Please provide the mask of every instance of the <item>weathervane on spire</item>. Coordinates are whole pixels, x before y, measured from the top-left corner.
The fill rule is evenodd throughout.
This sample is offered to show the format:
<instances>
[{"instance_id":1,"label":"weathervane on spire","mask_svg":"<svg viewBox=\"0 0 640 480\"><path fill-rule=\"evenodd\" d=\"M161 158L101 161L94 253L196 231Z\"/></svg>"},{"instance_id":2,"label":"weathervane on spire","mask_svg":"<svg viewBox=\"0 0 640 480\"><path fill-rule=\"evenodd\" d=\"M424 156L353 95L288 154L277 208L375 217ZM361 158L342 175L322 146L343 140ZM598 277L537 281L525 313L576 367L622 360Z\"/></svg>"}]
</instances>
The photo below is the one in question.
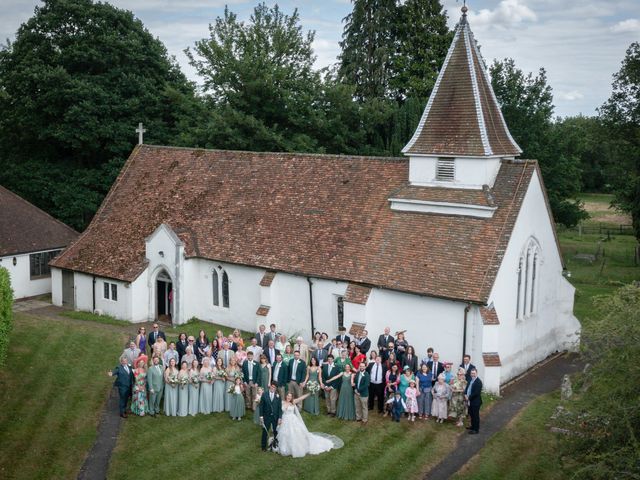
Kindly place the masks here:
<instances>
[{"instance_id":1,"label":"weathervane on spire","mask_svg":"<svg viewBox=\"0 0 640 480\"><path fill-rule=\"evenodd\" d=\"M462 21L463 23L466 22L466 16L468 9L468 8L466 5L466 0L463 0L463 7L461 8L462 14ZM459 0L455 0L457 1Z\"/></svg>"}]
</instances>

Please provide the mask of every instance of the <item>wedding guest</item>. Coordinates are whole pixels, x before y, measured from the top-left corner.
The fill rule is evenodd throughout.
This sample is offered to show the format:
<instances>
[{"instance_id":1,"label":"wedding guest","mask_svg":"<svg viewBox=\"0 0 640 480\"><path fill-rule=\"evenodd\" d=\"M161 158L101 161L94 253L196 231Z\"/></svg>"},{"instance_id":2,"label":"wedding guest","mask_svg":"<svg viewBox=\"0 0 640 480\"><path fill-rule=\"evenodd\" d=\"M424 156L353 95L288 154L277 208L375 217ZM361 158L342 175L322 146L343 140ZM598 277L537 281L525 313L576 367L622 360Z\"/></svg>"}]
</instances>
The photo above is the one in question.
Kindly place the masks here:
<instances>
[{"instance_id":1,"label":"wedding guest","mask_svg":"<svg viewBox=\"0 0 640 480\"><path fill-rule=\"evenodd\" d=\"M390 343L394 343L394 338L390 334L390 330L389 326L384 328L384 333L379 336L377 344L378 349L381 356L383 356L383 360L387 360L386 359L385 353Z\"/></svg>"},{"instance_id":2,"label":"wedding guest","mask_svg":"<svg viewBox=\"0 0 640 480\"><path fill-rule=\"evenodd\" d=\"M213 367L217 361L218 355L219 352L217 339L215 339L211 342L209 351L211 355L212 359L211 367L212 366Z\"/></svg>"},{"instance_id":3,"label":"wedding guest","mask_svg":"<svg viewBox=\"0 0 640 480\"><path fill-rule=\"evenodd\" d=\"M198 414L199 410L200 382L199 364L197 359L193 359L189 373L188 396L189 399L188 414L194 416Z\"/></svg>"},{"instance_id":4,"label":"wedding guest","mask_svg":"<svg viewBox=\"0 0 640 480\"><path fill-rule=\"evenodd\" d=\"M352 383L352 379L353 375L351 365L346 363L344 367L344 372L338 375L338 378L341 378L340 391L338 399L338 404L336 413L336 417L345 420L355 420L355 408L354 391Z\"/></svg>"},{"instance_id":5,"label":"wedding guest","mask_svg":"<svg viewBox=\"0 0 640 480\"><path fill-rule=\"evenodd\" d=\"M267 337L266 328L264 324L260 324L258 331L255 335L256 345L262 349L266 348L268 340ZM254 356L257 356L256 352L254 352Z\"/></svg>"},{"instance_id":6,"label":"wedding guest","mask_svg":"<svg viewBox=\"0 0 640 480\"><path fill-rule=\"evenodd\" d=\"M456 426L462 427L465 415L465 401L464 396L467 384L465 376L465 371L463 367L459 367L458 370L456 379L452 382L452 394L450 404L449 415L457 419Z\"/></svg>"},{"instance_id":7,"label":"wedding guest","mask_svg":"<svg viewBox=\"0 0 640 480\"><path fill-rule=\"evenodd\" d=\"M192 364L193 360L197 360L196 356L193 352L193 345L195 341L195 339L190 339L189 342L189 346L187 346L185 355L181 357L181 363L186 362L188 366Z\"/></svg>"},{"instance_id":8,"label":"wedding guest","mask_svg":"<svg viewBox=\"0 0 640 480\"><path fill-rule=\"evenodd\" d=\"M133 369L135 364L135 360L139 357L140 353L140 349L137 348L136 344L133 340L129 345L129 347L124 350L122 354L127 360L127 364L131 370Z\"/></svg>"},{"instance_id":9,"label":"wedding guest","mask_svg":"<svg viewBox=\"0 0 640 480\"><path fill-rule=\"evenodd\" d=\"M293 349L289 343L287 343L282 354L283 360L286 365L289 366L290 362L294 357Z\"/></svg>"},{"instance_id":10,"label":"wedding guest","mask_svg":"<svg viewBox=\"0 0 640 480\"><path fill-rule=\"evenodd\" d=\"M317 343L317 347L315 351L313 352L312 356L315 357L318 364L320 367L326 361L328 353L326 349L324 347L324 343L322 339L320 339Z\"/></svg>"},{"instance_id":11,"label":"wedding guest","mask_svg":"<svg viewBox=\"0 0 640 480\"><path fill-rule=\"evenodd\" d=\"M229 364L226 369L226 382L225 386L226 392L226 396L225 409L231 409L232 395L233 387L235 383L235 379L242 373L240 368L237 364L235 357L231 357Z\"/></svg>"},{"instance_id":12,"label":"wedding guest","mask_svg":"<svg viewBox=\"0 0 640 480\"><path fill-rule=\"evenodd\" d=\"M317 346L318 341L320 341L322 337L322 335L320 331L316 331L314 335L313 336L312 344L315 346Z\"/></svg>"},{"instance_id":13,"label":"wedding guest","mask_svg":"<svg viewBox=\"0 0 640 480\"><path fill-rule=\"evenodd\" d=\"M395 341L395 350L398 361L402 364L406 350L409 345L405 337L404 332L398 332L397 337Z\"/></svg>"},{"instance_id":14,"label":"wedding guest","mask_svg":"<svg viewBox=\"0 0 640 480\"><path fill-rule=\"evenodd\" d=\"M350 337L346 334L346 328L342 327L339 330L337 337L336 335L336 340L341 342L342 345L349 345L350 341L351 341Z\"/></svg>"},{"instance_id":15,"label":"wedding guest","mask_svg":"<svg viewBox=\"0 0 640 480\"><path fill-rule=\"evenodd\" d=\"M303 361L308 362L309 354L309 347L308 345L304 343L303 338L302 336L298 336L296 340L296 343L294 347L294 351L299 351L300 353L300 357Z\"/></svg>"},{"instance_id":16,"label":"wedding guest","mask_svg":"<svg viewBox=\"0 0 640 480\"><path fill-rule=\"evenodd\" d=\"M325 392L325 396L327 409L327 414L334 417L336 414L336 406L338 398L338 394L340 385L340 375L336 375L342 371L338 366L335 365L333 355L329 354L326 362L321 369L321 385Z\"/></svg>"},{"instance_id":17,"label":"wedding guest","mask_svg":"<svg viewBox=\"0 0 640 480\"><path fill-rule=\"evenodd\" d=\"M262 387L264 391L268 390L268 386L271 384L272 378L272 368L268 361L266 356L263 353L259 358L259 362L260 374L258 384Z\"/></svg>"},{"instance_id":18,"label":"wedding guest","mask_svg":"<svg viewBox=\"0 0 640 480\"><path fill-rule=\"evenodd\" d=\"M178 370L176 367L176 362L174 358L171 358L168 364L168 368L164 372L165 387L164 392L164 410L166 416L176 416L178 411Z\"/></svg>"},{"instance_id":19,"label":"wedding guest","mask_svg":"<svg viewBox=\"0 0 640 480\"><path fill-rule=\"evenodd\" d=\"M180 358L182 358L186 353L186 349L189 344L187 340L187 336L186 333L182 332L179 335L178 340L176 343L176 349Z\"/></svg>"},{"instance_id":20,"label":"wedding guest","mask_svg":"<svg viewBox=\"0 0 640 480\"><path fill-rule=\"evenodd\" d=\"M149 392L149 414L155 416L161 412L160 407L161 400L163 396L164 386L164 374L162 365L160 364L160 360L157 356L152 358L152 365L149 369L147 376L147 381Z\"/></svg>"},{"instance_id":21,"label":"wedding guest","mask_svg":"<svg viewBox=\"0 0 640 480\"><path fill-rule=\"evenodd\" d=\"M465 378L467 382L467 384L470 383L471 379L471 370L476 368L471 362L471 357L468 353L463 356L463 363L459 365L464 369L465 373Z\"/></svg>"},{"instance_id":22,"label":"wedding guest","mask_svg":"<svg viewBox=\"0 0 640 480\"><path fill-rule=\"evenodd\" d=\"M211 357L206 355L203 359L203 365L199 372L200 376L199 392L198 409L199 413L205 414L209 414L212 412L213 402L213 370L211 367ZM208 352L209 356L212 352Z\"/></svg>"},{"instance_id":23,"label":"wedding guest","mask_svg":"<svg viewBox=\"0 0 640 480\"><path fill-rule=\"evenodd\" d=\"M438 378L440 374L444 373L444 366L439 360L439 353L434 352L432 357L432 361L427 364L432 375L432 386L434 385Z\"/></svg>"},{"instance_id":24,"label":"wedding guest","mask_svg":"<svg viewBox=\"0 0 640 480\"><path fill-rule=\"evenodd\" d=\"M222 345L222 349L219 353L218 357L222 359L223 361L224 368L228 367L232 358L235 358L235 353L231 350L229 348L229 343L225 341Z\"/></svg>"},{"instance_id":25,"label":"wedding guest","mask_svg":"<svg viewBox=\"0 0 640 480\"><path fill-rule=\"evenodd\" d=\"M422 364L431 365L434 349L431 347L430 346L427 350L427 356L422 358L421 363Z\"/></svg>"},{"instance_id":26,"label":"wedding guest","mask_svg":"<svg viewBox=\"0 0 640 480\"><path fill-rule=\"evenodd\" d=\"M237 351L238 345L235 341L233 335L234 334L229 334L226 340L229 346L229 349L235 353Z\"/></svg>"},{"instance_id":27,"label":"wedding guest","mask_svg":"<svg viewBox=\"0 0 640 480\"><path fill-rule=\"evenodd\" d=\"M415 421L415 415L419 412L417 399L420 394L416 387L416 381L412 380L409 385L409 386L405 391L406 402L407 409L406 409L409 414L409 420L413 422Z\"/></svg>"},{"instance_id":28,"label":"wedding guest","mask_svg":"<svg viewBox=\"0 0 640 480\"><path fill-rule=\"evenodd\" d=\"M319 415L320 411L319 404L319 395L321 380L321 370L316 356L312 356L309 363L304 381L302 387L306 386L308 388L310 395L304 400L303 405L304 410L313 415ZM314 391L312 392L312 388L308 387L313 387Z\"/></svg>"},{"instance_id":29,"label":"wedding guest","mask_svg":"<svg viewBox=\"0 0 640 480\"><path fill-rule=\"evenodd\" d=\"M166 337L164 332L159 329L159 325L155 322L152 327L152 331L148 335L147 343L150 349L153 351L153 346L158 338L162 338L166 343Z\"/></svg>"},{"instance_id":30,"label":"wedding guest","mask_svg":"<svg viewBox=\"0 0 640 480\"><path fill-rule=\"evenodd\" d=\"M328 334L326 332L322 332L321 338L325 346L326 347L324 347L327 351L330 343Z\"/></svg>"},{"instance_id":31,"label":"wedding guest","mask_svg":"<svg viewBox=\"0 0 640 480\"><path fill-rule=\"evenodd\" d=\"M450 397L451 391L451 387L445 383L445 379L444 374L441 373L438 377L437 382L432 388L433 399L432 402L432 410L431 412L432 416L436 417L438 423L442 423L448 418L448 400Z\"/></svg>"},{"instance_id":32,"label":"wedding guest","mask_svg":"<svg viewBox=\"0 0 640 480\"><path fill-rule=\"evenodd\" d=\"M116 376L114 384L118 389L119 395L119 408L120 416L127 419L126 409L131 393L132 387L134 380L133 370L128 366L128 359L124 354L120 358L120 365L114 368L113 370L108 372L109 377Z\"/></svg>"},{"instance_id":33,"label":"wedding guest","mask_svg":"<svg viewBox=\"0 0 640 480\"><path fill-rule=\"evenodd\" d=\"M393 365L397 366L399 371L400 369L401 371L401 365L399 361L397 361L395 353L391 351L387 350L387 358L385 362L385 365L388 370L392 368Z\"/></svg>"},{"instance_id":34,"label":"wedding guest","mask_svg":"<svg viewBox=\"0 0 640 480\"><path fill-rule=\"evenodd\" d=\"M354 345L354 355L352 359L351 357L352 366L353 364L354 369L358 370L361 363L366 365L366 356L361 350L360 346L356 345Z\"/></svg>"},{"instance_id":35,"label":"wedding guest","mask_svg":"<svg viewBox=\"0 0 640 480\"><path fill-rule=\"evenodd\" d=\"M273 364L272 369L273 374L272 377L272 381L269 385L272 383L276 384L277 391L281 398L285 398L285 389L289 378L287 366L283 361L282 356L279 352L276 356L276 360ZM268 388L263 390L268 391ZM265 358L267 357L263 355Z\"/></svg>"},{"instance_id":36,"label":"wedding guest","mask_svg":"<svg viewBox=\"0 0 640 480\"><path fill-rule=\"evenodd\" d=\"M205 359L208 359L210 367L211 369L214 365L215 367L216 359L213 355L213 350L214 349L211 348L207 349L205 355L202 360L202 364L204 365L204 363Z\"/></svg>"},{"instance_id":37,"label":"wedding guest","mask_svg":"<svg viewBox=\"0 0 640 480\"><path fill-rule=\"evenodd\" d=\"M351 340L347 346L347 352L349 359L351 359L352 360L355 355L356 340Z\"/></svg>"},{"instance_id":38,"label":"wedding guest","mask_svg":"<svg viewBox=\"0 0 640 480\"><path fill-rule=\"evenodd\" d=\"M232 333L232 338L233 342L240 346L244 347L245 345L244 340L241 336L239 329L236 328Z\"/></svg>"},{"instance_id":39,"label":"wedding guest","mask_svg":"<svg viewBox=\"0 0 640 480\"><path fill-rule=\"evenodd\" d=\"M358 344L362 353L366 355L369 351L371 347L371 341L368 337L368 332L367 330L363 330Z\"/></svg>"},{"instance_id":40,"label":"wedding guest","mask_svg":"<svg viewBox=\"0 0 640 480\"><path fill-rule=\"evenodd\" d=\"M259 426L261 425L260 418L260 414L259 407L261 398L264 393L264 389L262 387L258 387L256 396L254 399L252 409L253 407L254 413L253 420L255 424Z\"/></svg>"},{"instance_id":41,"label":"wedding guest","mask_svg":"<svg viewBox=\"0 0 640 480\"><path fill-rule=\"evenodd\" d=\"M241 377L236 377L232 387L231 386L230 401L230 407L229 414L232 419L240 421L245 414L245 404L243 396L243 385Z\"/></svg>"},{"instance_id":42,"label":"wedding guest","mask_svg":"<svg viewBox=\"0 0 640 480\"><path fill-rule=\"evenodd\" d=\"M260 381L260 374L261 374L258 362L254 360L253 355L250 351L247 355L247 358L241 368L242 369L244 386L243 390L245 395L245 400L246 408L252 408L252 401L255 397Z\"/></svg>"},{"instance_id":43,"label":"wedding guest","mask_svg":"<svg viewBox=\"0 0 640 480\"><path fill-rule=\"evenodd\" d=\"M418 387L420 394L418 397L418 414L421 419L428 419L431 413L432 395L431 391L432 387L431 382L431 376L428 365L424 362L420 367L420 371L415 375L418 383Z\"/></svg>"},{"instance_id":44,"label":"wedding guest","mask_svg":"<svg viewBox=\"0 0 640 480\"><path fill-rule=\"evenodd\" d=\"M164 355L167 350L168 346L167 343L163 337L158 337L158 338L151 349L152 351L152 357L156 356L161 359L164 359Z\"/></svg>"},{"instance_id":45,"label":"wedding guest","mask_svg":"<svg viewBox=\"0 0 640 480\"><path fill-rule=\"evenodd\" d=\"M262 347L258 345L258 339L256 338L252 338L251 343L249 347L247 347L247 353L252 351L253 355L254 360L255 359L260 358L260 355L262 355L263 351ZM265 342L265 346L266 348L266 344ZM264 325L261 326L264 327Z\"/></svg>"},{"instance_id":46,"label":"wedding guest","mask_svg":"<svg viewBox=\"0 0 640 480\"><path fill-rule=\"evenodd\" d=\"M223 349L223 345L226 341L226 339L222 331L218 330L216 333L216 336L215 341L218 351L220 351Z\"/></svg>"},{"instance_id":47,"label":"wedding guest","mask_svg":"<svg viewBox=\"0 0 640 480\"><path fill-rule=\"evenodd\" d=\"M450 362L446 362L445 361L444 366L445 383L451 385L451 384L455 378L455 376L453 372L452 371L452 363Z\"/></svg>"},{"instance_id":48,"label":"wedding guest","mask_svg":"<svg viewBox=\"0 0 640 480\"><path fill-rule=\"evenodd\" d=\"M412 372L416 372L418 369L418 359L416 355L415 356L415 351L413 346L407 346L405 354L402 361L402 369L406 366L410 368Z\"/></svg>"},{"instance_id":49,"label":"wedding guest","mask_svg":"<svg viewBox=\"0 0 640 480\"><path fill-rule=\"evenodd\" d=\"M208 339L204 330L200 330L198 337L195 342L194 351L200 365L202 363L202 359L205 355L206 351L210 348L209 343L209 339Z\"/></svg>"},{"instance_id":50,"label":"wedding guest","mask_svg":"<svg viewBox=\"0 0 640 480\"><path fill-rule=\"evenodd\" d=\"M174 359L176 364L178 364L179 359L179 355L177 351L176 350L176 345L173 341L169 344L169 348L165 351L163 358L164 362L163 361L164 366L168 366L171 359Z\"/></svg>"},{"instance_id":51,"label":"wedding guest","mask_svg":"<svg viewBox=\"0 0 640 480\"><path fill-rule=\"evenodd\" d=\"M402 415L406 410L406 405L399 392L395 392L394 396L387 401L388 404L390 404L390 408L392 421L399 422Z\"/></svg>"},{"instance_id":52,"label":"wedding guest","mask_svg":"<svg viewBox=\"0 0 640 480\"><path fill-rule=\"evenodd\" d=\"M247 357L247 353L244 349L244 345L238 344L237 349L235 353L235 356L239 366L242 366L245 361Z\"/></svg>"},{"instance_id":53,"label":"wedding guest","mask_svg":"<svg viewBox=\"0 0 640 480\"><path fill-rule=\"evenodd\" d=\"M270 330L268 333L268 340L270 340L274 342L274 346L278 336L278 334L276 330L276 325L272 323L271 325L270 323Z\"/></svg>"},{"instance_id":54,"label":"wedding guest","mask_svg":"<svg viewBox=\"0 0 640 480\"><path fill-rule=\"evenodd\" d=\"M399 370L397 364L393 364L391 368L387 370L386 379L385 383L386 387L385 387L387 395L392 395L398 390L398 386L400 379L400 375Z\"/></svg>"},{"instance_id":55,"label":"wedding guest","mask_svg":"<svg viewBox=\"0 0 640 480\"><path fill-rule=\"evenodd\" d=\"M270 364L272 364L275 362L276 356L278 353L282 352L282 350L276 349L275 346L275 341L269 339L266 350L265 352L267 357Z\"/></svg>"},{"instance_id":56,"label":"wedding guest","mask_svg":"<svg viewBox=\"0 0 640 480\"><path fill-rule=\"evenodd\" d=\"M135 342L136 346L140 351L142 353L146 353L147 339L145 335L146 335L146 331L145 327L140 327L138 330L137 337L136 335Z\"/></svg>"},{"instance_id":57,"label":"wedding guest","mask_svg":"<svg viewBox=\"0 0 640 480\"><path fill-rule=\"evenodd\" d=\"M300 351L294 351L294 358L290 361L289 368L289 376L288 393L292 394L294 399L296 399L304 393L301 385L306 377L306 363L301 358Z\"/></svg>"},{"instance_id":58,"label":"wedding guest","mask_svg":"<svg viewBox=\"0 0 640 480\"><path fill-rule=\"evenodd\" d=\"M178 408L177 415L183 417L188 415L189 411L189 390L188 392L189 376L188 363L185 361L181 361L181 368L178 374Z\"/></svg>"},{"instance_id":59,"label":"wedding guest","mask_svg":"<svg viewBox=\"0 0 640 480\"><path fill-rule=\"evenodd\" d=\"M406 389L408 388L411 381L415 381L415 376L411 370L408 366L403 369L403 371L400 376L399 385L398 389L400 392L403 399L406 403Z\"/></svg>"},{"instance_id":60,"label":"wedding guest","mask_svg":"<svg viewBox=\"0 0 640 480\"><path fill-rule=\"evenodd\" d=\"M226 374L222 358L217 358L215 366L213 370L214 379L213 384L212 412L216 413L219 412L228 411L228 407L226 405L226 392L225 388L226 378Z\"/></svg>"},{"instance_id":61,"label":"wedding guest","mask_svg":"<svg viewBox=\"0 0 640 480\"><path fill-rule=\"evenodd\" d=\"M482 382L477 375L477 369L471 369L471 380L466 389L465 394L465 398L469 405L468 410L470 418L471 424L469 431L470 434L475 434L479 433L480 421L479 411L482 404L481 391L482 393Z\"/></svg>"},{"instance_id":62,"label":"wedding guest","mask_svg":"<svg viewBox=\"0 0 640 480\"><path fill-rule=\"evenodd\" d=\"M284 334L282 334L278 336L276 341L274 342L274 346L276 350L281 351L279 352L284 353L286 346L291 344L287 341L287 336Z\"/></svg>"},{"instance_id":63,"label":"wedding guest","mask_svg":"<svg viewBox=\"0 0 640 480\"><path fill-rule=\"evenodd\" d=\"M356 421L360 421L364 424L368 423L368 402L370 379L370 374L366 370L365 362L361 362L359 365L358 371L353 378L352 385L354 388L354 395L355 407Z\"/></svg>"},{"instance_id":64,"label":"wedding guest","mask_svg":"<svg viewBox=\"0 0 640 480\"><path fill-rule=\"evenodd\" d=\"M343 370L344 370L346 365L350 366L351 370L353 370L353 365L350 359L348 358L346 349L342 349L340 352L340 357L335 360L336 365Z\"/></svg>"},{"instance_id":65,"label":"wedding guest","mask_svg":"<svg viewBox=\"0 0 640 480\"><path fill-rule=\"evenodd\" d=\"M371 355L374 356L374 361L367 366L367 370L370 375L370 383L368 401L368 409L373 410L374 406L374 402L377 398L378 404L378 411L381 415L384 409L385 397L384 393L385 389L386 370L381 361L381 357L375 354L376 352L372 350Z\"/></svg>"}]
</instances>

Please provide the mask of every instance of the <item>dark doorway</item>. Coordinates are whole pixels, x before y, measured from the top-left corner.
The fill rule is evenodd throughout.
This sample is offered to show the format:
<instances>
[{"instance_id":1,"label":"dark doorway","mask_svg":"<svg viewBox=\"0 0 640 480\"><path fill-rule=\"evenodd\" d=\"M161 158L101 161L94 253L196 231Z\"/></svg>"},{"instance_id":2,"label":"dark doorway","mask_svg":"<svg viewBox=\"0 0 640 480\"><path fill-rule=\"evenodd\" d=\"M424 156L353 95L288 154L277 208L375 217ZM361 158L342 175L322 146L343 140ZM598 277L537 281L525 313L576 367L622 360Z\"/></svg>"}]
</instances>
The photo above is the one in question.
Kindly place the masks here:
<instances>
[{"instance_id":1,"label":"dark doorway","mask_svg":"<svg viewBox=\"0 0 640 480\"><path fill-rule=\"evenodd\" d=\"M157 320L165 322L171 323L172 319L173 296L172 283L170 278L163 272L158 275L156 283L157 301Z\"/></svg>"},{"instance_id":2,"label":"dark doorway","mask_svg":"<svg viewBox=\"0 0 640 480\"><path fill-rule=\"evenodd\" d=\"M74 272L67 270L62 270L62 306L74 309Z\"/></svg>"}]
</instances>

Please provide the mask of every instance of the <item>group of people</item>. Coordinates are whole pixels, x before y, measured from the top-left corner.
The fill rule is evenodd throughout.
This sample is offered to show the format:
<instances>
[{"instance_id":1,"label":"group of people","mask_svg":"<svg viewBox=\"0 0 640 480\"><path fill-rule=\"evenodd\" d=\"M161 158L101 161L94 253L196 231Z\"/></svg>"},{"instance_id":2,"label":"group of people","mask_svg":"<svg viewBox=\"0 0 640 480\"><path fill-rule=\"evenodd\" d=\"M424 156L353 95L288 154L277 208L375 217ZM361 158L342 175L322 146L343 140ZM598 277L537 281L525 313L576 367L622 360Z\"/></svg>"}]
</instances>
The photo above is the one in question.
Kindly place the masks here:
<instances>
[{"instance_id":1,"label":"group of people","mask_svg":"<svg viewBox=\"0 0 640 480\"><path fill-rule=\"evenodd\" d=\"M228 412L231 419L240 420L251 410L256 424L264 425L264 398L274 394L285 402L314 415L320 414L321 396L326 403L327 414L345 420L368 422L369 411L377 410L380 415L390 416L393 421L435 418L439 424L452 417L459 427L468 413L471 419L469 433L478 433L482 383L468 354L455 370L451 362L440 362L439 354L430 347L423 358L418 357L402 331L392 337L389 327L380 335L374 348L365 329L352 340L344 330L330 340L326 333L317 332L309 345L300 336L291 341L277 331L273 323L268 331L264 325L248 340L243 339L237 329L227 337L219 330L211 341L202 329L197 338L181 333L176 342L167 342L165 333L155 323L148 334L142 326L135 338L121 355L120 365L108 374L114 376L120 392L120 414L125 418L129 398L132 414L179 416Z\"/></svg>"}]
</instances>

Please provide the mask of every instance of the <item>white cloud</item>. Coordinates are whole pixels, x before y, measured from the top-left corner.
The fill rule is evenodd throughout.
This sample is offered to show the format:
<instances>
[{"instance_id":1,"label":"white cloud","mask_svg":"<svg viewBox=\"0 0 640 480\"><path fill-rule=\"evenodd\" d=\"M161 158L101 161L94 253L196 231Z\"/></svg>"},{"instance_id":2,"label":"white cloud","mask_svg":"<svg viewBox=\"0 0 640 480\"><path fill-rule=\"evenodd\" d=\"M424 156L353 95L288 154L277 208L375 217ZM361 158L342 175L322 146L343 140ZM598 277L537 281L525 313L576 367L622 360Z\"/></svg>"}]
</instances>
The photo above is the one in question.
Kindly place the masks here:
<instances>
[{"instance_id":1,"label":"white cloud","mask_svg":"<svg viewBox=\"0 0 640 480\"><path fill-rule=\"evenodd\" d=\"M570 101L580 100L584 98L584 94L577 90L570 90L572 91L564 92L558 92L557 97L558 98L563 100Z\"/></svg>"},{"instance_id":2,"label":"white cloud","mask_svg":"<svg viewBox=\"0 0 640 480\"><path fill-rule=\"evenodd\" d=\"M632 18L619 22L612 27L611 26L611 30L616 33L623 33L630 32L640 34L640 20L633 18Z\"/></svg>"},{"instance_id":3,"label":"white cloud","mask_svg":"<svg viewBox=\"0 0 640 480\"><path fill-rule=\"evenodd\" d=\"M473 25L483 26L488 25L499 27L507 28L518 25L526 21L536 21L538 17L534 11L519 0L502 0L495 9L481 9L476 14L470 13L473 18Z\"/></svg>"}]
</instances>

